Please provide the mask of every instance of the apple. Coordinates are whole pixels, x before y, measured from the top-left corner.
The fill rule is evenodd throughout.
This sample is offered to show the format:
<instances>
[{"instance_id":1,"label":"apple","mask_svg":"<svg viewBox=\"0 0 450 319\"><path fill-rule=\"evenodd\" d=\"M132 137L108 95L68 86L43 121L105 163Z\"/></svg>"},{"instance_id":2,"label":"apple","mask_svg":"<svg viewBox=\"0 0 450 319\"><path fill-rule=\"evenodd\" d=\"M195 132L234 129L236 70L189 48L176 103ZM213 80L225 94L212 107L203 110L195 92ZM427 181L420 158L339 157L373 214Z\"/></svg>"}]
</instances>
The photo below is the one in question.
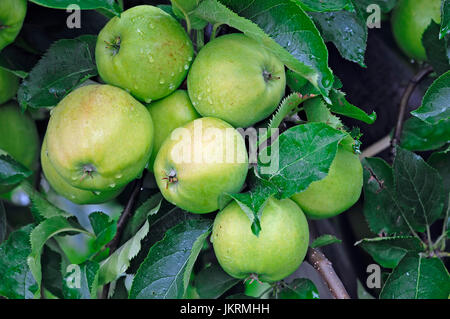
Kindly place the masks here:
<instances>
[{"instance_id":1,"label":"apple","mask_svg":"<svg viewBox=\"0 0 450 319\"><path fill-rule=\"evenodd\" d=\"M118 196L123 189L119 189L111 191L108 190L103 192L96 192L79 189L74 187L69 184L59 175L50 162L48 158L47 151L46 138L44 138L43 144L41 150L41 162L42 170L46 179L52 188L59 194L76 204L84 205L85 204L97 204L106 202Z\"/></svg>"},{"instance_id":2,"label":"apple","mask_svg":"<svg viewBox=\"0 0 450 319\"><path fill-rule=\"evenodd\" d=\"M147 103L164 97L176 90L185 78L194 55L192 42L180 24L171 16L159 8L148 5L134 6L127 10L118 17L111 19L99 34L96 47L96 60L99 73L101 77L106 83L123 88L139 99Z\"/></svg>"},{"instance_id":3,"label":"apple","mask_svg":"<svg viewBox=\"0 0 450 319\"><path fill-rule=\"evenodd\" d=\"M48 157L52 165L62 178L73 187L94 191L118 190L140 175L148 162L152 150L153 134L153 124L150 114L145 107L124 90L110 85L89 85L78 88L69 94L52 110L46 133Z\"/></svg>"},{"instance_id":4,"label":"apple","mask_svg":"<svg viewBox=\"0 0 450 319\"><path fill-rule=\"evenodd\" d=\"M151 156L148 167L150 171L152 171L155 158L163 142L170 134L173 130L186 124L200 117L200 116L193 107L186 91L182 90L178 90L170 95L158 101L156 101L147 106L153 120L154 126L154 139L152 155Z\"/></svg>"},{"instance_id":5,"label":"apple","mask_svg":"<svg viewBox=\"0 0 450 319\"><path fill-rule=\"evenodd\" d=\"M27 0L1 0L0 3L0 51L5 47L14 41L21 29L24 21L27 9Z\"/></svg>"},{"instance_id":6,"label":"apple","mask_svg":"<svg viewBox=\"0 0 450 319\"><path fill-rule=\"evenodd\" d=\"M361 193L363 182L363 171L359 156L349 149L352 149L346 145L339 145L336 156L331 165L328 174L324 179L317 181L311 183L306 190L300 193L293 195L292 198L302 209L309 218L316 219L321 219L335 216L343 212L355 204L359 198Z\"/></svg>"},{"instance_id":7,"label":"apple","mask_svg":"<svg viewBox=\"0 0 450 319\"><path fill-rule=\"evenodd\" d=\"M210 116L219 118L237 127L248 127L269 116L277 107L285 92L286 81L284 64L277 57L268 51L256 41L242 34L229 34L220 37L210 42L202 48L194 62L188 75L188 92L195 109L203 116Z\"/></svg>"},{"instance_id":8,"label":"apple","mask_svg":"<svg viewBox=\"0 0 450 319\"><path fill-rule=\"evenodd\" d=\"M35 123L27 113L23 114L16 102L10 102L0 106L0 150L8 154L23 165L31 170L34 170L37 162L39 149L39 139L37 129ZM0 193L5 193L11 190L17 185L11 186L0 186Z\"/></svg>"},{"instance_id":9,"label":"apple","mask_svg":"<svg viewBox=\"0 0 450 319\"><path fill-rule=\"evenodd\" d=\"M391 18L391 23L394 37L398 45L408 57L421 61L426 60L427 58L425 49L422 43L422 37L424 32L428 27L433 19L439 25L441 20L440 14L441 0L400 0L394 9Z\"/></svg>"},{"instance_id":10,"label":"apple","mask_svg":"<svg viewBox=\"0 0 450 319\"><path fill-rule=\"evenodd\" d=\"M204 117L193 121L173 131L170 137L166 139L159 150L154 163L154 174L158 186L166 200L187 211L194 213L208 213L219 209L219 198L225 193L238 193L244 184L248 170L248 155L243 137L229 124L219 119L208 117Z\"/></svg>"},{"instance_id":11,"label":"apple","mask_svg":"<svg viewBox=\"0 0 450 319\"><path fill-rule=\"evenodd\" d=\"M290 199L278 200L274 198L269 198L262 212L261 219L261 230L258 236L254 235L251 229L251 220L234 200L216 216L211 237L215 254L221 266L230 276L241 279L247 278L251 275L256 275L259 280L265 282L274 282L282 279L290 275L300 266L306 254L309 242L309 232L307 220L301 209Z\"/></svg>"},{"instance_id":12,"label":"apple","mask_svg":"<svg viewBox=\"0 0 450 319\"><path fill-rule=\"evenodd\" d=\"M19 78L12 73L0 67L0 104L2 104L8 101L16 95L19 84Z\"/></svg>"}]
</instances>

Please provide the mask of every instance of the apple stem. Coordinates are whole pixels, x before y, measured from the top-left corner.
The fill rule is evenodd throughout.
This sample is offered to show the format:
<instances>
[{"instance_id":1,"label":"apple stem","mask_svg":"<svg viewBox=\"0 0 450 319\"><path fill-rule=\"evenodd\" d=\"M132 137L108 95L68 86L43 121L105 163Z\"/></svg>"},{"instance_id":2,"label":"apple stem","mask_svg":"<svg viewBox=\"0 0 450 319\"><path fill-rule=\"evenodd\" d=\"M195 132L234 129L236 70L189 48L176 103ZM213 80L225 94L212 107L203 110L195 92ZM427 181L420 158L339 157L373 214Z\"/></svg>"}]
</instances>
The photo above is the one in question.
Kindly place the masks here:
<instances>
[{"instance_id":1,"label":"apple stem","mask_svg":"<svg viewBox=\"0 0 450 319\"><path fill-rule=\"evenodd\" d=\"M270 72L264 69L263 71L263 75L265 82L268 82L275 79L278 80L281 78L278 76L272 76L274 75Z\"/></svg>"},{"instance_id":2,"label":"apple stem","mask_svg":"<svg viewBox=\"0 0 450 319\"><path fill-rule=\"evenodd\" d=\"M170 170L169 174L165 173L165 172L163 173L167 176L161 179L164 180L168 181L167 182L166 187L167 190L170 184L178 182L178 178L177 177L176 172L173 168L172 170Z\"/></svg>"},{"instance_id":3,"label":"apple stem","mask_svg":"<svg viewBox=\"0 0 450 319\"><path fill-rule=\"evenodd\" d=\"M104 42L107 44L106 48L111 49L112 49L113 53L113 56L117 55L120 49L121 41L121 39L118 35L112 42L106 41Z\"/></svg>"}]
</instances>

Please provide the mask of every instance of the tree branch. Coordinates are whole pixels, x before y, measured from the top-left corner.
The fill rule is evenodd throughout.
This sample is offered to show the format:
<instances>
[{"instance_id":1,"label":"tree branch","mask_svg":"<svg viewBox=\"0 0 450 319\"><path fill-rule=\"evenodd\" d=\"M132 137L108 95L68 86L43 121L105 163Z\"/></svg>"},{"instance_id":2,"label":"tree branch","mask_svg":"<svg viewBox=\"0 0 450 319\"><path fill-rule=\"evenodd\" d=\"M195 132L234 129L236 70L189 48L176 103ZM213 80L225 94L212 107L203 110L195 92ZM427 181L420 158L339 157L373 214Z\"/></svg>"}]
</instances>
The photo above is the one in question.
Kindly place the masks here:
<instances>
[{"instance_id":1,"label":"tree branch","mask_svg":"<svg viewBox=\"0 0 450 319\"><path fill-rule=\"evenodd\" d=\"M410 81L402 96L401 101L399 107L399 111L396 126L394 130L393 138L391 141L391 152L394 158L395 154L395 148L400 142L403 129L403 125L408 103L412 94L419 83L429 74L433 71L432 67L430 66L423 69L418 72Z\"/></svg>"},{"instance_id":2,"label":"tree branch","mask_svg":"<svg viewBox=\"0 0 450 319\"><path fill-rule=\"evenodd\" d=\"M110 255L115 251L116 251L120 243L121 237L127 223L132 214L133 208L139 193L142 187L143 183L143 178L137 180L135 186L122 214L121 215L117 223L117 230L116 234L112 240L105 246L110 248ZM109 294L110 286L110 282L103 287L101 299L107 299Z\"/></svg>"},{"instance_id":3,"label":"tree branch","mask_svg":"<svg viewBox=\"0 0 450 319\"><path fill-rule=\"evenodd\" d=\"M307 257L308 262L317 270L322 277L324 281L327 285L331 293L335 299L351 299L345 288L342 282L336 273L330 261L326 257L323 253L316 249L310 247L308 248Z\"/></svg>"}]
</instances>

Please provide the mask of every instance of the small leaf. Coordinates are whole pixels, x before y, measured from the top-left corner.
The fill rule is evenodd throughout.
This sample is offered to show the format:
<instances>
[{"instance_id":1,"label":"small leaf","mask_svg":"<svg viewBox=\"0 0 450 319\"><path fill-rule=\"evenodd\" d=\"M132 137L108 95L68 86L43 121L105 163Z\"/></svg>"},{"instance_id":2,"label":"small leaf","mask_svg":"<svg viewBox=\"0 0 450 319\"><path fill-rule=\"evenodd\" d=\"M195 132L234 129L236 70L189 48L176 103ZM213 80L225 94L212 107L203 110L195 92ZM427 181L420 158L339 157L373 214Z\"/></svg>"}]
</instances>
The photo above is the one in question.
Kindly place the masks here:
<instances>
[{"instance_id":1,"label":"small leaf","mask_svg":"<svg viewBox=\"0 0 450 319\"><path fill-rule=\"evenodd\" d=\"M418 238L409 236L396 236L394 237L381 237L369 239L363 239L354 244L358 245L371 255L374 260L381 266L387 268L395 268L403 257L409 252L420 252L425 250Z\"/></svg>"},{"instance_id":2,"label":"small leaf","mask_svg":"<svg viewBox=\"0 0 450 319\"><path fill-rule=\"evenodd\" d=\"M444 0L442 1L441 12L441 28L439 37L441 38L441 39L450 34L450 1L448 0Z\"/></svg>"},{"instance_id":3,"label":"small leaf","mask_svg":"<svg viewBox=\"0 0 450 319\"><path fill-rule=\"evenodd\" d=\"M332 112L338 114L342 115L362 121L368 124L373 124L377 117L375 112L373 112L369 115L359 108L351 104L347 101L345 97L345 93L335 89L330 92L330 97L332 104L328 106Z\"/></svg>"},{"instance_id":4,"label":"small leaf","mask_svg":"<svg viewBox=\"0 0 450 319\"><path fill-rule=\"evenodd\" d=\"M427 57L427 61L433 66L433 70L439 75L443 74L450 69L449 56L448 58L447 51L448 47L445 39L439 39L440 26L432 20L430 24L423 34L422 38L422 42L426 52Z\"/></svg>"},{"instance_id":5,"label":"small leaf","mask_svg":"<svg viewBox=\"0 0 450 319\"><path fill-rule=\"evenodd\" d=\"M421 254L413 253L407 253L389 276L380 294L380 299L447 299L450 294L450 276L441 260L437 258L424 258Z\"/></svg>"},{"instance_id":6,"label":"small leaf","mask_svg":"<svg viewBox=\"0 0 450 319\"><path fill-rule=\"evenodd\" d=\"M270 182L277 188L278 192L277 197L282 198L287 198L306 189L313 182L325 178L337 151L338 144L346 135L346 133L336 130L323 123L308 123L310 124L299 125L289 129L280 135L276 141L267 148L267 153L270 154L270 158L264 158L260 152L258 160L258 174L264 179Z\"/></svg>"},{"instance_id":7,"label":"small leaf","mask_svg":"<svg viewBox=\"0 0 450 319\"><path fill-rule=\"evenodd\" d=\"M435 80L432 84L427 91L423 99L422 104L419 108L411 113L411 114L424 121L430 124L436 124L441 121L448 120L450 115L450 71L448 71Z\"/></svg>"},{"instance_id":8,"label":"small leaf","mask_svg":"<svg viewBox=\"0 0 450 319\"><path fill-rule=\"evenodd\" d=\"M15 160L10 156L6 154L2 154L2 152L0 149L0 185L15 185L19 183L29 177L33 172L20 163Z\"/></svg>"},{"instance_id":9,"label":"small leaf","mask_svg":"<svg viewBox=\"0 0 450 319\"><path fill-rule=\"evenodd\" d=\"M58 235L73 233L89 233L76 223L63 217L58 216L47 219L34 228L30 235L31 247L31 252L27 259L27 262L35 279L38 284L38 292L40 292L42 275L41 270L41 256L42 250L46 242L51 238Z\"/></svg>"},{"instance_id":10,"label":"small leaf","mask_svg":"<svg viewBox=\"0 0 450 319\"><path fill-rule=\"evenodd\" d=\"M334 12L312 12L310 15L318 26L325 41L327 42L331 42L336 46L342 57L350 61L357 63L362 67L366 67L364 61L364 56L366 49L367 38L368 34L367 30L366 21L359 16L357 12L351 12L344 10L340 11Z\"/></svg>"},{"instance_id":11,"label":"small leaf","mask_svg":"<svg viewBox=\"0 0 450 319\"><path fill-rule=\"evenodd\" d=\"M203 219L195 219L183 222L168 230L164 238L153 246L144 262L141 265L133 281L130 293L130 299L172 299L183 298L187 288L194 263L203 245L206 238L210 233L211 229L211 221Z\"/></svg>"},{"instance_id":12,"label":"small leaf","mask_svg":"<svg viewBox=\"0 0 450 319\"><path fill-rule=\"evenodd\" d=\"M53 107L75 88L88 79L98 74L95 61L95 51L96 37L91 35L86 35L75 39L66 39L55 42L41 60L40 60L20 86L17 98L23 110L29 107L35 108L48 107Z\"/></svg>"},{"instance_id":13,"label":"small leaf","mask_svg":"<svg viewBox=\"0 0 450 319\"><path fill-rule=\"evenodd\" d=\"M318 291L316 287L312 281L306 278L297 278L280 290L277 295L278 299L319 299L319 295Z\"/></svg>"},{"instance_id":14,"label":"small leaf","mask_svg":"<svg viewBox=\"0 0 450 319\"><path fill-rule=\"evenodd\" d=\"M89 219L95 235L96 234L95 247L96 252L113 239L117 231L117 222L113 220L107 215L101 212L94 212L89 215Z\"/></svg>"},{"instance_id":15,"label":"small leaf","mask_svg":"<svg viewBox=\"0 0 450 319\"><path fill-rule=\"evenodd\" d=\"M200 297L207 299L214 299L218 298L235 285L240 282L240 280L232 277L225 272L223 270L218 264L214 264L202 270L196 275L195 282L195 286Z\"/></svg>"},{"instance_id":16,"label":"small leaf","mask_svg":"<svg viewBox=\"0 0 450 319\"><path fill-rule=\"evenodd\" d=\"M66 273L64 277L63 284L63 291L65 299L96 299L97 297L99 267L98 263L89 260L80 265L74 265L73 271Z\"/></svg>"},{"instance_id":17,"label":"small leaf","mask_svg":"<svg viewBox=\"0 0 450 319\"><path fill-rule=\"evenodd\" d=\"M315 239L310 246L313 248L324 247L322 246L330 245L336 243L340 243L343 241L330 234L325 234Z\"/></svg>"},{"instance_id":18,"label":"small leaf","mask_svg":"<svg viewBox=\"0 0 450 319\"><path fill-rule=\"evenodd\" d=\"M149 224L147 220L145 223L137 233L124 244L118 248L115 252L100 264L99 281L99 285L104 285L116 279L123 273L127 270L130 264L130 260L137 255L141 248L141 243L142 239L146 236L149 230Z\"/></svg>"},{"instance_id":19,"label":"small leaf","mask_svg":"<svg viewBox=\"0 0 450 319\"><path fill-rule=\"evenodd\" d=\"M421 157L397 146L396 155L393 165L393 173L397 202L404 212L404 216L410 226L415 230L420 231L424 231L426 226L430 226L440 217L443 210L444 202L443 184L442 179L437 171L426 163Z\"/></svg>"},{"instance_id":20,"label":"small leaf","mask_svg":"<svg viewBox=\"0 0 450 319\"><path fill-rule=\"evenodd\" d=\"M27 263L27 258L31 251L30 234L35 226L30 224L10 234L9 239L0 245L0 295L10 299L32 299L38 288L38 287Z\"/></svg>"}]
</instances>

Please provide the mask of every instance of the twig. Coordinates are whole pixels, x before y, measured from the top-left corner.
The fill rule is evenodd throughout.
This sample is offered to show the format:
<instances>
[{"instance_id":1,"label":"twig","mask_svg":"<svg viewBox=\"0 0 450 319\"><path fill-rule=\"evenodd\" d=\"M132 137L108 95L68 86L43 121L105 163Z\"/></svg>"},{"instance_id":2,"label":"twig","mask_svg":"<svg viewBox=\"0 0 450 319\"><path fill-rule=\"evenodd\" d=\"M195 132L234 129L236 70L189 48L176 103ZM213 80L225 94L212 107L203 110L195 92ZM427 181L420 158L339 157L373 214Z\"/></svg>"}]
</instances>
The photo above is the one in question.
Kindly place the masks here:
<instances>
[{"instance_id":1,"label":"twig","mask_svg":"<svg viewBox=\"0 0 450 319\"><path fill-rule=\"evenodd\" d=\"M142 178L138 180L137 179L136 184L123 212L120 217L117 223L117 231L113 239L105 246L111 249L109 253L111 255L118 247L124 230L130 217L131 217L133 208L138 195L142 187L143 183L143 178ZM101 299L107 299L109 292L110 288L110 284L108 282L103 288Z\"/></svg>"},{"instance_id":2,"label":"twig","mask_svg":"<svg viewBox=\"0 0 450 319\"><path fill-rule=\"evenodd\" d=\"M395 155L395 148L400 142L403 129L403 125L408 103L412 94L419 83L429 74L433 71L432 67L430 66L423 69L418 72L410 81L402 96L401 101L399 107L399 111L396 126L394 130L393 138L391 142L391 152L394 157Z\"/></svg>"},{"instance_id":3,"label":"twig","mask_svg":"<svg viewBox=\"0 0 450 319\"><path fill-rule=\"evenodd\" d=\"M345 288L342 282L336 273L330 261L326 257L323 253L316 249L310 247L308 248L307 257L308 261L319 273L328 287L330 291L335 299L351 299Z\"/></svg>"},{"instance_id":4,"label":"twig","mask_svg":"<svg viewBox=\"0 0 450 319\"><path fill-rule=\"evenodd\" d=\"M391 138L389 134L378 141L368 147L364 149L360 156L360 160L361 159L368 157L372 157L380 153L391 146Z\"/></svg>"}]
</instances>

